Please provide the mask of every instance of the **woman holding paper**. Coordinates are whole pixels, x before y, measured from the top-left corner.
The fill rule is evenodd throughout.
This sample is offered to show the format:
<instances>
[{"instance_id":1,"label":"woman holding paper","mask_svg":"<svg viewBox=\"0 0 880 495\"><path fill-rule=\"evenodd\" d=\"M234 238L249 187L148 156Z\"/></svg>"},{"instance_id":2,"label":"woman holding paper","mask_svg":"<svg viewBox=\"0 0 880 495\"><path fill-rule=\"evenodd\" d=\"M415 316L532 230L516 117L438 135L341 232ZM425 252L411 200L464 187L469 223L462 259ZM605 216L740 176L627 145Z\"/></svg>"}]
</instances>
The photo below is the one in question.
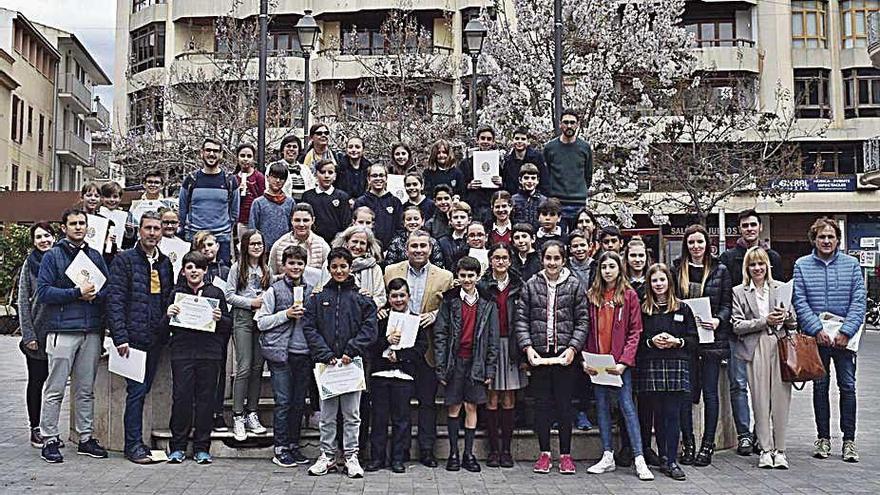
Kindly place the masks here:
<instances>
[{"instance_id":1,"label":"woman holding paper","mask_svg":"<svg viewBox=\"0 0 880 495\"><path fill-rule=\"evenodd\" d=\"M587 295L590 305L590 316L593 326L586 344L586 351L591 354L610 355L615 364L602 370L584 363L584 371L593 378L603 449L603 457L587 470L591 474L599 474L614 471L616 467L612 445L611 394L617 391L619 404L631 445L636 473L641 480L653 480L654 476L648 467L643 454L639 424L632 393L632 372L630 368L635 366L637 349L642 329L641 312L638 296L625 280L622 258L617 253L606 251L597 259L598 272ZM621 377L620 389L612 385L600 384L595 378L602 373Z\"/></svg>"},{"instance_id":2,"label":"woman holding paper","mask_svg":"<svg viewBox=\"0 0 880 495\"><path fill-rule=\"evenodd\" d=\"M382 259L382 253L381 248L371 229L356 224L347 228L336 237L333 242L333 247L346 247L354 257L351 272L356 284L360 289L360 293L372 299L378 309L385 306L387 300L382 270L380 266Z\"/></svg>"},{"instance_id":3,"label":"woman holding paper","mask_svg":"<svg viewBox=\"0 0 880 495\"><path fill-rule=\"evenodd\" d=\"M694 224L688 227L684 233L681 250L684 256L673 263L673 272L676 277L676 294L682 299L709 297L712 317L706 321L697 315L697 324L704 330L712 333L712 341L700 343L695 360L691 368L693 377L692 398L693 403L698 403L702 392L704 404L704 434L699 452L694 456L695 447L691 404L683 405L681 411L683 450L680 462L686 465L707 466L711 463L714 452L714 443L719 413L719 400L718 385L721 361L729 356L729 344L732 290L731 278L727 268L709 253L709 234L703 226Z\"/></svg>"},{"instance_id":4,"label":"woman holding paper","mask_svg":"<svg viewBox=\"0 0 880 495\"><path fill-rule=\"evenodd\" d=\"M733 306L732 321L734 333L741 337L734 342L734 355L747 362L748 383L751 394L757 440L762 449L757 466L761 468L788 469L789 465L785 453L785 435L791 396L791 383L782 382L777 340L786 335L786 328L793 329L797 326L795 315L789 309L784 307L779 297L781 282L773 281L769 257L766 251L760 247L752 247L746 252L743 262L743 284L733 288Z\"/></svg>"}]
</instances>

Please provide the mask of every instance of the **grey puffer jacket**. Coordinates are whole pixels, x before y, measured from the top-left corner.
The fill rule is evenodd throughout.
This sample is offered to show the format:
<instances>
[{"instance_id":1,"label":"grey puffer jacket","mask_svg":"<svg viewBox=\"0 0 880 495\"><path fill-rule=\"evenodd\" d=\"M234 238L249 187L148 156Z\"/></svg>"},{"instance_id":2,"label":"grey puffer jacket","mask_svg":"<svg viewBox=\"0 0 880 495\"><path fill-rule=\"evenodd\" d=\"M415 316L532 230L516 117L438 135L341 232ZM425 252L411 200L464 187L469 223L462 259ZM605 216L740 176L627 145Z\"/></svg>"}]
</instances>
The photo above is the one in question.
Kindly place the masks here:
<instances>
[{"instance_id":1,"label":"grey puffer jacket","mask_svg":"<svg viewBox=\"0 0 880 495\"><path fill-rule=\"evenodd\" d=\"M579 352L583 349L590 328L589 315L589 307L584 290L578 279L565 267L556 283L556 299L553 307L548 309L548 283L543 270L531 278L523 287L516 308L513 330L519 349L523 350L531 345L541 355L557 355L570 346ZM555 343L552 347L548 345L548 313L555 314Z\"/></svg>"}]
</instances>

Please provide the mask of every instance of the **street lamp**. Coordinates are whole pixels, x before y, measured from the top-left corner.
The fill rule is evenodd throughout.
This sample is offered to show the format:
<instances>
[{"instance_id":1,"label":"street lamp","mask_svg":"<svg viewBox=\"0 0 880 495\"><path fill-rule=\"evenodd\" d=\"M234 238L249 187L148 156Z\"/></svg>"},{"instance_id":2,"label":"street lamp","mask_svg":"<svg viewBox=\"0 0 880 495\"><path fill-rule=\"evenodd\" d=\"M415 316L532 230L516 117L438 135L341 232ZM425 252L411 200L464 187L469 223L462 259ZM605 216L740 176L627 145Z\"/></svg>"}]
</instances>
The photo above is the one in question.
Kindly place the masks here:
<instances>
[{"instance_id":1,"label":"street lamp","mask_svg":"<svg viewBox=\"0 0 880 495\"><path fill-rule=\"evenodd\" d=\"M478 59L481 52L484 40L487 34L487 30L478 17L474 16L467 24L464 29L465 40L467 53L471 56L472 62L472 73L470 103L472 129L475 131L477 126L476 103L477 75L477 69Z\"/></svg>"},{"instance_id":2,"label":"street lamp","mask_svg":"<svg viewBox=\"0 0 880 495\"><path fill-rule=\"evenodd\" d=\"M304 56L304 81L303 104L302 116L303 124L303 135L306 140L308 137L308 125L310 90L310 53L315 47L320 29L313 16L311 15L312 11L307 9L294 27Z\"/></svg>"}]
</instances>

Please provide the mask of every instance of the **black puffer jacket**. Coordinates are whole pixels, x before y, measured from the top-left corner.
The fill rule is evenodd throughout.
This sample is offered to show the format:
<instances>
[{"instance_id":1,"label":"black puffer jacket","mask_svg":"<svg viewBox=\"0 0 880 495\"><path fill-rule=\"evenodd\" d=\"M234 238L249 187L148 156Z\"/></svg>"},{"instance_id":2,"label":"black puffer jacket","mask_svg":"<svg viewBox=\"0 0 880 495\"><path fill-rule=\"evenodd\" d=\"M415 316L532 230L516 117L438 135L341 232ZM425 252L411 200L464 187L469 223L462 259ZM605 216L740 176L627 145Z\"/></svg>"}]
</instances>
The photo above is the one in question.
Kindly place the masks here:
<instances>
[{"instance_id":1,"label":"black puffer jacket","mask_svg":"<svg viewBox=\"0 0 880 495\"><path fill-rule=\"evenodd\" d=\"M730 274L726 267L717 258L713 258L713 268L704 285L702 295L709 298L713 316L721 321L715 332L715 342L706 344L700 344L698 350L701 355L712 354L722 357L728 357L730 348L732 305L732 284ZM681 298L685 298L678 283L678 274L682 259L676 259L673 263L673 274L676 279L675 284L677 296Z\"/></svg>"},{"instance_id":2,"label":"black puffer jacket","mask_svg":"<svg viewBox=\"0 0 880 495\"><path fill-rule=\"evenodd\" d=\"M307 303L303 320L303 332L309 346L311 355L315 362L327 363L332 359L346 355L352 358L359 356L368 356L370 348L377 337L377 309L372 299L359 293L352 276L341 284L331 280L320 293L312 293Z\"/></svg>"},{"instance_id":3,"label":"black puffer jacket","mask_svg":"<svg viewBox=\"0 0 880 495\"><path fill-rule=\"evenodd\" d=\"M547 348L548 283L542 270L524 284L516 308L513 330L518 347L522 351L527 347L531 346L539 353L546 356L559 354L569 346L574 347L579 353L584 347L589 329L589 306L587 300L583 295L585 291L576 277L566 268L560 276L557 287L556 303L552 311L556 319L556 341L553 347Z\"/></svg>"}]
</instances>

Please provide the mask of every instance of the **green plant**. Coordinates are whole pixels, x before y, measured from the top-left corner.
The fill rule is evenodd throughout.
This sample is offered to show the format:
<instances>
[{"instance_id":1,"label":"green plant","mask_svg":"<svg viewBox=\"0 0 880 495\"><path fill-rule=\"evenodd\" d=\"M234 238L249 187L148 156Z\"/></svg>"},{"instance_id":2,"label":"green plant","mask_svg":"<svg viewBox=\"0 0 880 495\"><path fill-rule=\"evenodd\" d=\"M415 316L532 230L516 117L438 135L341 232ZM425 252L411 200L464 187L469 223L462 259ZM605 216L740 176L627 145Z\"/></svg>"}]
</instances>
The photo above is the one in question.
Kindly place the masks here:
<instances>
[{"instance_id":1,"label":"green plant","mask_svg":"<svg viewBox=\"0 0 880 495\"><path fill-rule=\"evenodd\" d=\"M14 224L6 224L0 236L0 300L4 300L10 294L18 279L18 273L31 248L29 228L25 226Z\"/></svg>"}]
</instances>

